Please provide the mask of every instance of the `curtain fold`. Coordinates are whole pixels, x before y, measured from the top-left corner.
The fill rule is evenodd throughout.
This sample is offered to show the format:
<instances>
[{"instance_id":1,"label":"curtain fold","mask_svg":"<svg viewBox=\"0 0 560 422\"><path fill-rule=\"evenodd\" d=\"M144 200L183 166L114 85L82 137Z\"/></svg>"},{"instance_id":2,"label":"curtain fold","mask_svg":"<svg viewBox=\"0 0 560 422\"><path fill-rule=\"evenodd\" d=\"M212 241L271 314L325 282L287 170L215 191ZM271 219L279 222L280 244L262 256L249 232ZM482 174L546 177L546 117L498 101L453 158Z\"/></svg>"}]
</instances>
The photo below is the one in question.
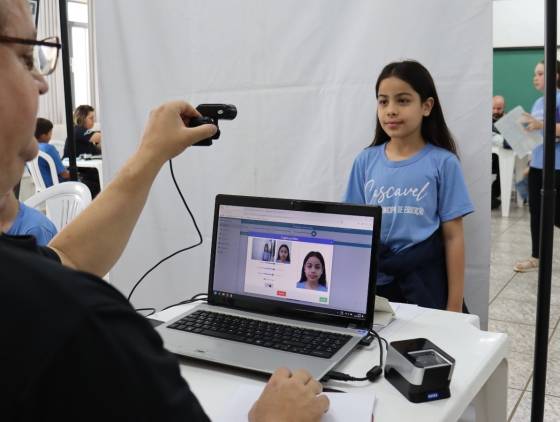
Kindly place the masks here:
<instances>
[{"instance_id":1,"label":"curtain fold","mask_svg":"<svg viewBox=\"0 0 560 422\"><path fill-rule=\"evenodd\" d=\"M98 88L97 71L96 39L95 32L96 25L95 20L95 0L90 0L87 2L88 6L88 28L89 40L90 62L90 75L92 91L91 100L91 104L97 111L97 116L99 119L100 113L99 92Z\"/></svg>"},{"instance_id":2,"label":"curtain fold","mask_svg":"<svg viewBox=\"0 0 560 422\"><path fill-rule=\"evenodd\" d=\"M46 118L50 120L55 124L65 124L64 86L63 81L63 75L60 56L56 70L51 75L47 76L47 81L49 85L49 91L44 95L40 96L39 103L39 111L38 116ZM60 36L59 0L49 0L39 2L39 16L37 32L38 32L37 38L42 39L53 36Z\"/></svg>"}]
</instances>

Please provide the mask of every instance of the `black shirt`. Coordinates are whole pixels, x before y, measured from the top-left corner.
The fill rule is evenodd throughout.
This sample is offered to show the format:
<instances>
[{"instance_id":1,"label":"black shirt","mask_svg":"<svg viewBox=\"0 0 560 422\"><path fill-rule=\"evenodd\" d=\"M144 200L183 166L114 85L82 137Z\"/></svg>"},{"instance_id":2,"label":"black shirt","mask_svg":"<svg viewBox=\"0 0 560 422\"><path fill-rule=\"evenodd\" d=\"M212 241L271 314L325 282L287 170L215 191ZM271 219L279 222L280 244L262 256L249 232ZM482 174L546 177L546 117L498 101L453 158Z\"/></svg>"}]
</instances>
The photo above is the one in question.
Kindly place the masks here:
<instances>
[{"instance_id":1,"label":"black shirt","mask_svg":"<svg viewBox=\"0 0 560 422\"><path fill-rule=\"evenodd\" d=\"M97 146L90 142L91 137L95 132L85 128L81 126L74 126L74 136L76 147L76 158L82 154L86 154L97 155L101 153L101 148ZM69 139L67 137L65 144L63 157L69 157L70 152Z\"/></svg>"},{"instance_id":2,"label":"black shirt","mask_svg":"<svg viewBox=\"0 0 560 422\"><path fill-rule=\"evenodd\" d=\"M42 420L99 421L208 421L207 416L181 376L175 356L166 351L159 336L145 319L136 313L121 293L104 281L92 275L71 270L61 265L54 250L37 247L32 236L16 237L0 235L0 289L2 324L0 347L0 414L3 421L38 421Z\"/></svg>"}]
</instances>

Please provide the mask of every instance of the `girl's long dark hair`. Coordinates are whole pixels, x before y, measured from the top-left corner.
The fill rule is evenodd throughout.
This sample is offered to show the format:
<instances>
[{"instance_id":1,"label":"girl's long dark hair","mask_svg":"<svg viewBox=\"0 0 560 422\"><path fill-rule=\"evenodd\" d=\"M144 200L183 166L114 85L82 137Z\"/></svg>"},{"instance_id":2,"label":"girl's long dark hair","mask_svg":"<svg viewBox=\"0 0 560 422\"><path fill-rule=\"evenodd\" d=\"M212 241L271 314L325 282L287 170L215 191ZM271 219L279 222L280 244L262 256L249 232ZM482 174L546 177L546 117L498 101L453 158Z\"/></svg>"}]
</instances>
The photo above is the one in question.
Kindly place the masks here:
<instances>
[{"instance_id":1,"label":"girl's long dark hair","mask_svg":"<svg viewBox=\"0 0 560 422\"><path fill-rule=\"evenodd\" d=\"M429 97L433 97L434 103L430 115L423 117L421 128L421 134L424 140L437 146L445 149L457 155L457 150L455 142L446 124L438 95L435 86L434 82L429 72L423 65L416 61L410 60L399 62L394 62L385 66L378 77L375 88L376 92L376 99L378 96L380 83L385 79L391 77L395 77L409 84L419 95L422 102L425 102ZM379 145L387 142L391 139L382 128L378 117L376 116L376 126L374 139L370 146Z\"/></svg>"},{"instance_id":2,"label":"girl's long dark hair","mask_svg":"<svg viewBox=\"0 0 560 422\"><path fill-rule=\"evenodd\" d=\"M310 251L306 256L303 262L301 273L301 274L300 282L304 282L307 281L307 280L304 269L305 269L305 265L308 260L310 257L314 257L318 258L321 263L323 270L321 275L318 281L318 284L323 286L326 287L325 261L321 253L316 251Z\"/></svg>"}]
</instances>

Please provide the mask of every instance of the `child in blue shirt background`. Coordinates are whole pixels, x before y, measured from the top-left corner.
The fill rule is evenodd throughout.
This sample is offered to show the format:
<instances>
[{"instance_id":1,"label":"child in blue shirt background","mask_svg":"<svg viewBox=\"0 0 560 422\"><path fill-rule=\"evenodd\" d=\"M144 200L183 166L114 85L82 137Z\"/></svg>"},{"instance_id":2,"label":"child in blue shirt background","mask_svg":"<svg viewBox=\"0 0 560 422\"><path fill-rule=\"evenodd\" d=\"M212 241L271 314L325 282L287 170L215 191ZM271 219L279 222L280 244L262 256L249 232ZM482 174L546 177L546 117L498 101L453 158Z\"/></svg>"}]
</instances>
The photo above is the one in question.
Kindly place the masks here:
<instances>
[{"instance_id":1,"label":"child in blue shirt background","mask_svg":"<svg viewBox=\"0 0 560 422\"><path fill-rule=\"evenodd\" d=\"M38 118L36 124L35 137L39 144L39 150L40 150L48 154L53 160L56 168L56 172L59 178L59 181L69 180L70 176L68 171L63 164L60 156L56 148L52 145L49 142L52 136L53 125L50 120L42 118ZM39 157L39 166L43 180L46 187L52 186L53 182L49 166L45 159Z\"/></svg>"},{"instance_id":2,"label":"child in blue shirt background","mask_svg":"<svg viewBox=\"0 0 560 422\"><path fill-rule=\"evenodd\" d=\"M376 292L392 301L416 303L420 305L460 312L463 305L464 279L464 238L462 218L474 210L467 190L453 138L446 124L433 79L425 67L413 60L387 64L376 82L377 120L374 139L371 145L360 153L353 164L345 196L345 202L378 205L382 207L381 240L383 251L381 255ZM383 264L386 256L388 266Z\"/></svg>"},{"instance_id":3,"label":"child in blue shirt background","mask_svg":"<svg viewBox=\"0 0 560 422\"><path fill-rule=\"evenodd\" d=\"M57 233L56 226L43 214L39 211L29 207L17 200L14 193L11 191L0 197L0 233L5 233L9 235L16 236L31 235L35 238L39 246L46 246Z\"/></svg>"}]
</instances>

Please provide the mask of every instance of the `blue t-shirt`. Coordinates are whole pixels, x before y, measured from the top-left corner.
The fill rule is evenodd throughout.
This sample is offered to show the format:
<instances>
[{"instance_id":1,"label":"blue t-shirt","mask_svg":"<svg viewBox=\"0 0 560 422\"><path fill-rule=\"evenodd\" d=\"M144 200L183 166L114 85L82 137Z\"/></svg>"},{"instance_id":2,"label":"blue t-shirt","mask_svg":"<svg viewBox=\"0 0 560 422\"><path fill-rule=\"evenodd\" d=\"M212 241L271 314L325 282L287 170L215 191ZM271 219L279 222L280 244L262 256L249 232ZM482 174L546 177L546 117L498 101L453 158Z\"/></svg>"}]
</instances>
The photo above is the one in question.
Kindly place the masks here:
<instances>
[{"instance_id":1,"label":"blue t-shirt","mask_svg":"<svg viewBox=\"0 0 560 422\"><path fill-rule=\"evenodd\" d=\"M328 291L327 287L320 284L319 284L315 290L315 291L319 291L326 292ZM296 287L299 288L306 289L306 284L305 286L306 281L301 281L297 283Z\"/></svg>"},{"instance_id":2,"label":"blue t-shirt","mask_svg":"<svg viewBox=\"0 0 560 422\"><path fill-rule=\"evenodd\" d=\"M542 169L543 167L543 144L539 144L533 149L530 166L533 168ZM544 121L544 97L540 97L535 102L531 110L531 115L538 120ZM555 151L555 169L560 171L560 144L556 138ZM560 123L560 91L556 90L556 113L555 119L556 123ZM541 135L543 132L541 129Z\"/></svg>"},{"instance_id":3,"label":"blue t-shirt","mask_svg":"<svg viewBox=\"0 0 560 422\"><path fill-rule=\"evenodd\" d=\"M55 226L46 216L36 209L31 208L20 202L19 205L19 211L10 229L5 233L9 235L31 235L35 237L39 246L47 245L52 238L57 234L57 230Z\"/></svg>"},{"instance_id":4,"label":"blue t-shirt","mask_svg":"<svg viewBox=\"0 0 560 422\"><path fill-rule=\"evenodd\" d=\"M466 215L474 211L468 192L458 158L453 153L428 143L413 157L400 161L390 161L385 154L385 144L367 148L360 153L354 162L344 200L349 203L382 205L382 215L380 239L383 244L389 247L391 251L397 253L428 238L440 227L441 223Z\"/></svg>"},{"instance_id":5,"label":"blue t-shirt","mask_svg":"<svg viewBox=\"0 0 560 422\"><path fill-rule=\"evenodd\" d=\"M62 162L58 152L54 146L47 143L39 143L39 149L44 152L51 156L54 162L56 169L56 173L59 175L66 170ZM39 165L40 171L46 187L49 187L53 185L53 182L50 171L49 166L45 159L39 158Z\"/></svg>"}]
</instances>

